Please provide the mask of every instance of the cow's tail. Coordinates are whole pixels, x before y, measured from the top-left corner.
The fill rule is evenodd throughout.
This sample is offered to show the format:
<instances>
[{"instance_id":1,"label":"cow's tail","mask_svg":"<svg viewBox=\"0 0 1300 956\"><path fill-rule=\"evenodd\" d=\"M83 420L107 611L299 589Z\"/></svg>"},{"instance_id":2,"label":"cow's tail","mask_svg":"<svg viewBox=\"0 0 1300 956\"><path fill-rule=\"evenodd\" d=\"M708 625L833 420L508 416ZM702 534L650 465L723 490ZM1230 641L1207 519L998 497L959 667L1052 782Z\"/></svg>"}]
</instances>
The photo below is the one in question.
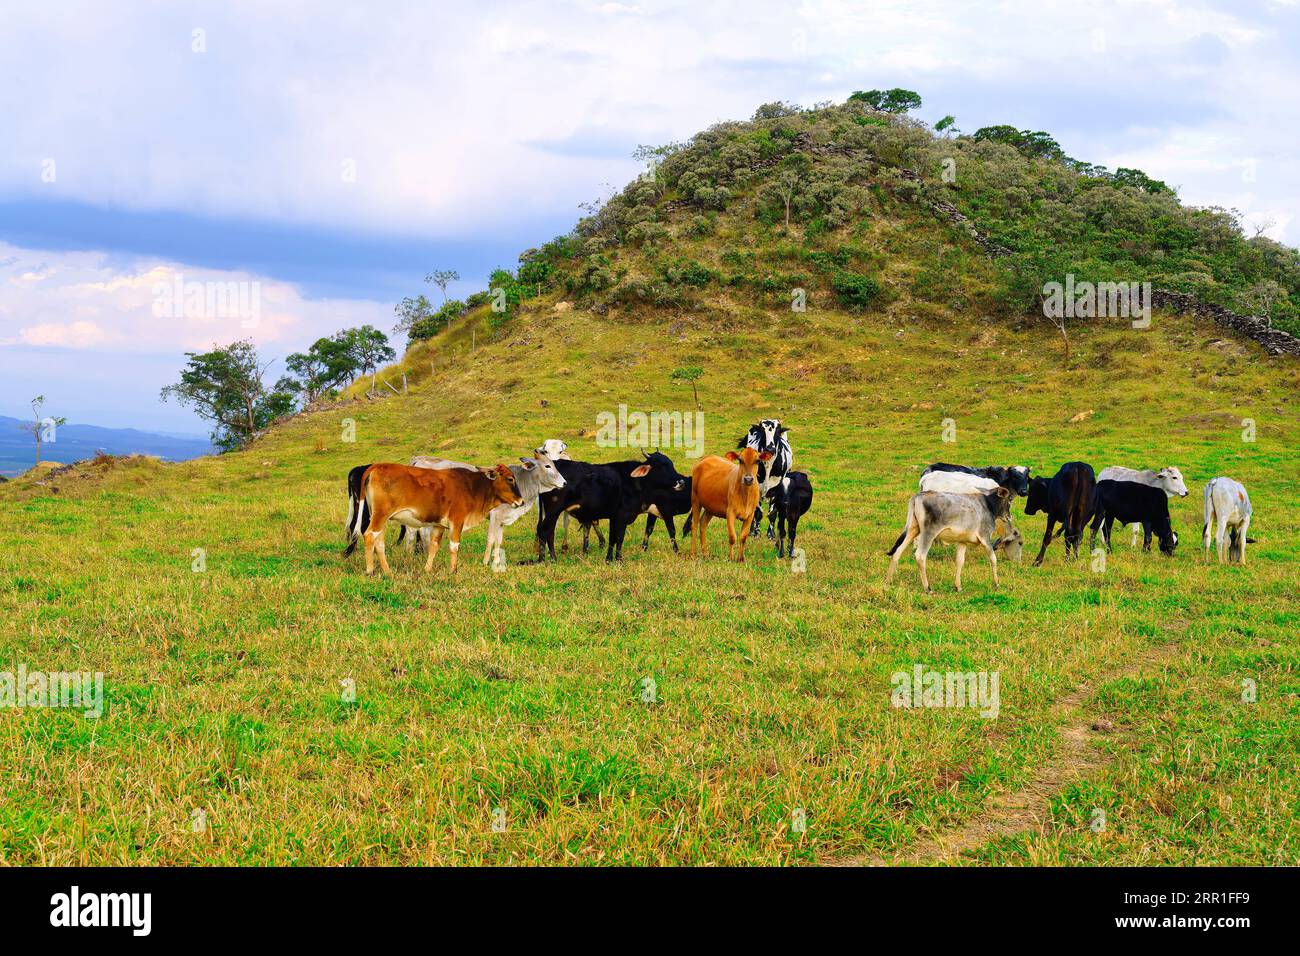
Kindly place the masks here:
<instances>
[{"instance_id":1,"label":"cow's tail","mask_svg":"<svg viewBox=\"0 0 1300 956\"><path fill-rule=\"evenodd\" d=\"M894 554L902 544L907 534L906 526L904 530L898 537L891 547L887 550L886 554L892 557Z\"/></svg>"},{"instance_id":2,"label":"cow's tail","mask_svg":"<svg viewBox=\"0 0 1300 956\"><path fill-rule=\"evenodd\" d=\"M348 478L349 513L346 527L347 537L347 546L343 553L344 557L350 556L355 550L362 534L368 529L370 522L370 510L362 488L365 471L369 466L353 469Z\"/></svg>"},{"instance_id":3,"label":"cow's tail","mask_svg":"<svg viewBox=\"0 0 1300 956\"><path fill-rule=\"evenodd\" d=\"M1208 537L1211 524L1214 519L1214 511L1212 497L1212 488L1215 481L1212 480L1206 484L1204 491L1203 525L1202 536L1203 547L1208 547Z\"/></svg>"}]
</instances>

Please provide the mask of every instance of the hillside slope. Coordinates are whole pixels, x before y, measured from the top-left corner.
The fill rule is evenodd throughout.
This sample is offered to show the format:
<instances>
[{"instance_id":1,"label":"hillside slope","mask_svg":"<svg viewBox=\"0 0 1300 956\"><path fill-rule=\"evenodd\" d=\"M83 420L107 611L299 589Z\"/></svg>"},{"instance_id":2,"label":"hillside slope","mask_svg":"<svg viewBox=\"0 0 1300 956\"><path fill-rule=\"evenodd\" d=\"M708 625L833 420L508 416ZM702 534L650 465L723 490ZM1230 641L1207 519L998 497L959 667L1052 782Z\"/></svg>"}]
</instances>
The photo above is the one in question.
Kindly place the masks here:
<instances>
[{"instance_id":1,"label":"hillside slope","mask_svg":"<svg viewBox=\"0 0 1300 956\"><path fill-rule=\"evenodd\" d=\"M720 126L667 155L658 173L496 279L504 314L481 296L453 329L416 344L383 379L409 382L410 395L346 400L283 422L245 451L178 464L110 459L0 485L0 617L10 667L103 671L108 709L97 721L66 710L0 709L0 735L12 776L0 809L0 863L749 863L886 862L1297 863L1298 554L1298 364L1203 318L1158 312L1148 330L1110 319L1072 324L1068 362L1058 333L1019 299L1042 268L1169 264L1176 277L1199 255L1206 301L1225 300L1266 272L1287 279L1287 252L1223 232L1221 216L1181 210L1168 195L1051 164L997 143L945 142L915 124L846 107ZM368 579L342 552L346 473L353 465L432 452L484 464L515 459L549 437L566 439L575 459L616 460L638 451L597 445L598 415L693 410L692 389L671 372L696 366L706 453L723 453L759 417L781 417L817 497L800 530L802 572L760 542L744 565L730 564L716 523L709 557L673 556L661 530L642 553L638 522L620 565L572 552L553 565L532 565L528 518L506 534L510 564L499 573L480 564L483 530L471 531L457 578L391 549L395 577ZM1004 564L996 592L983 557L970 556L962 594L953 592L950 548L931 555L932 596L922 593L910 558L886 588L886 555L923 465L938 459L1054 471L1063 461L1181 467L1193 494L1170 505L1182 542L1174 558L1134 551L1124 533L1106 562L1066 561L1056 541L1042 567ZM1219 473L1244 481L1256 507L1247 567L1201 563L1200 486ZM891 707L892 677L916 668L999 675L999 711ZM936 215L905 171L942 149L961 151L951 202L976 224L977 237ZM1068 187L1117 204L1127 237L1042 209ZM789 170L804 178L788 226L768 187ZM1045 523L1015 505L1015 520L1035 550ZM693 462L669 440L664 448L685 472ZM1035 266L1035 247L1070 253Z\"/></svg>"}]
</instances>

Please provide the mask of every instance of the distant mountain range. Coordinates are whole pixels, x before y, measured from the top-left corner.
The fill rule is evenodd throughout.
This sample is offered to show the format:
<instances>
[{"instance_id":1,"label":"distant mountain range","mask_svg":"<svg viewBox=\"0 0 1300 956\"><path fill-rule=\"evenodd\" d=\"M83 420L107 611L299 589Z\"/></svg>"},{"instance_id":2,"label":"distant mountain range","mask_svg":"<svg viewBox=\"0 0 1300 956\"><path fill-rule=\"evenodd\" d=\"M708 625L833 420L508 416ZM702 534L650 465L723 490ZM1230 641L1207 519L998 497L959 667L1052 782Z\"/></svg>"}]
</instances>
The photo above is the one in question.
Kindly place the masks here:
<instances>
[{"instance_id":1,"label":"distant mountain range","mask_svg":"<svg viewBox=\"0 0 1300 956\"><path fill-rule=\"evenodd\" d=\"M68 463L92 457L100 450L113 455L140 454L155 456L170 461L182 461L216 452L206 437L176 433L150 432L130 428L120 429L66 423L58 428L53 443L42 443L41 460ZM32 467L35 460L35 444L30 433L19 429L29 422L0 415L0 475L11 477Z\"/></svg>"}]
</instances>

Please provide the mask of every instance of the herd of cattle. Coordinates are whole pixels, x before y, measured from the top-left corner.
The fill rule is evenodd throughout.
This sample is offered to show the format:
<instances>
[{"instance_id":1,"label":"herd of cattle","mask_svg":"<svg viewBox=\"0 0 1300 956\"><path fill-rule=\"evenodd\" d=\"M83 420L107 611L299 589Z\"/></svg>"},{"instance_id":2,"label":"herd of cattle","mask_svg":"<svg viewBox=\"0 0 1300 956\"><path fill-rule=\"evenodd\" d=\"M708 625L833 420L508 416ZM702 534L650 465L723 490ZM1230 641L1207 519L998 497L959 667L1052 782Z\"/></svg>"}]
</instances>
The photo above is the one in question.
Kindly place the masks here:
<instances>
[{"instance_id":1,"label":"herd of cattle","mask_svg":"<svg viewBox=\"0 0 1300 956\"><path fill-rule=\"evenodd\" d=\"M596 464L572 460L566 442L550 438L516 465L479 466L421 455L408 464L384 463L357 466L348 474L348 556L363 542L367 574L390 571L385 552L385 528L390 521L402 527L398 542L412 529L411 549L426 548L428 571L446 533L450 533L451 570L456 570L461 534L482 522L489 523L483 563L504 562L504 530L537 506L536 560L555 559L555 527L563 520L566 541L570 516L582 526L585 552L593 529L606 548L607 561L620 560L626 531L639 515L647 515L642 548L647 548L657 519L664 522L674 551L678 551L676 517L687 516L682 533L694 533L696 554L706 551L706 528L713 517L726 522L732 559L743 561L746 541L760 532L764 501L768 507L768 533L781 557L793 552L799 520L810 509L814 492L807 473L791 470L793 455L786 428L776 419L756 422L727 455L702 457L688 476L678 473L669 457L656 450L633 460ZM1028 466L974 468L944 463L931 464L921 475L919 491L908 500L905 528L888 552L892 557L885 581L892 580L901 556L912 546L924 589L930 590L925 561L933 543L946 542L956 545L956 588L961 591L961 573L968 546L981 546L989 558L996 587L998 553L1019 561L1024 540L1012 522L1011 502L1024 496L1026 515L1047 514L1047 526L1035 565L1041 564L1050 541L1063 534L1067 556L1077 556L1085 526L1091 521L1090 550L1100 528L1109 551L1114 521L1142 530L1147 552L1154 534L1164 555L1172 555L1179 541L1169 515L1168 498L1189 494L1178 468L1141 471L1112 465L1097 475L1086 462L1064 464L1052 478L1031 477ZM1205 485L1203 543L1207 555L1214 539L1219 561L1244 561L1252 508L1244 486L1230 478L1216 477ZM608 539L600 532L599 521L608 521Z\"/></svg>"}]
</instances>

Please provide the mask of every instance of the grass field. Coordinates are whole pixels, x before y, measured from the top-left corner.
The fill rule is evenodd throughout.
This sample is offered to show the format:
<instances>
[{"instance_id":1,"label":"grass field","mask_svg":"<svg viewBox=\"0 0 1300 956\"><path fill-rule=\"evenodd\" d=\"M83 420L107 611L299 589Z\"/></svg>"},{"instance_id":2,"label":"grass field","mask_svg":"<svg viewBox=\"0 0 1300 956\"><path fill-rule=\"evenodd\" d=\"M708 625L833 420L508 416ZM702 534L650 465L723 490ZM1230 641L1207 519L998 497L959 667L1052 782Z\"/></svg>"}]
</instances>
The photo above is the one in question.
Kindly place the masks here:
<instances>
[{"instance_id":1,"label":"grass field","mask_svg":"<svg viewBox=\"0 0 1300 956\"><path fill-rule=\"evenodd\" d=\"M798 864L895 861L1035 864L1300 863L1300 754L1298 365L1189 320L1160 316L1147 332L1100 324L1076 331L1072 368L1063 371L1055 334L1042 323L816 312L706 322L688 313L669 325L626 314L555 313L542 301L491 346L421 354L436 363L405 398L353 403L290 420L245 452L174 465L128 460L0 486L0 612L4 667L103 671L108 705L100 720L61 710L0 710L6 776L0 810L0 862L11 864ZM599 411L690 409L690 387L668 381L681 364L701 364L707 452L722 452L758 417L781 417L817 498L800 529L807 571L795 574L763 541L743 566L727 563L725 533L715 522L709 558L673 557L662 530L642 554L638 522L621 567L575 553L548 567L513 564L530 553L528 518L506 533L511 565L501 574L480 565L483 528L470 534L456 580L390 547L395 577L366 579L358 557L342 560L345 474L352 465L431 452L482 463L514 459L548 436L566 439L576 459L626 457L591 440ZM952 590L952 549L935 549L928 597L909 558L892 587L883 586L886 555L921 467L933 460L1024 465L1050 475L1063 461L1181 467L1193 494L1170 503L1181 544L1173 559L1132 550L1125 531L1102 573L1052 547L1042 568L1031 567L1045 522L1014 511L1028 552L993 591L985 559L971 555L961 595ZM1249 487L1255 512L1247 567L1202 564L1199 551L1201 486L1224 473ZM1000 674L1000 711L891 708L891 674L914 667ZM942 419L956 422L956 443L942 442ZM1255 421L1256 441L1242 441L1244 418Z\"/></svg>"}]
</instances>

